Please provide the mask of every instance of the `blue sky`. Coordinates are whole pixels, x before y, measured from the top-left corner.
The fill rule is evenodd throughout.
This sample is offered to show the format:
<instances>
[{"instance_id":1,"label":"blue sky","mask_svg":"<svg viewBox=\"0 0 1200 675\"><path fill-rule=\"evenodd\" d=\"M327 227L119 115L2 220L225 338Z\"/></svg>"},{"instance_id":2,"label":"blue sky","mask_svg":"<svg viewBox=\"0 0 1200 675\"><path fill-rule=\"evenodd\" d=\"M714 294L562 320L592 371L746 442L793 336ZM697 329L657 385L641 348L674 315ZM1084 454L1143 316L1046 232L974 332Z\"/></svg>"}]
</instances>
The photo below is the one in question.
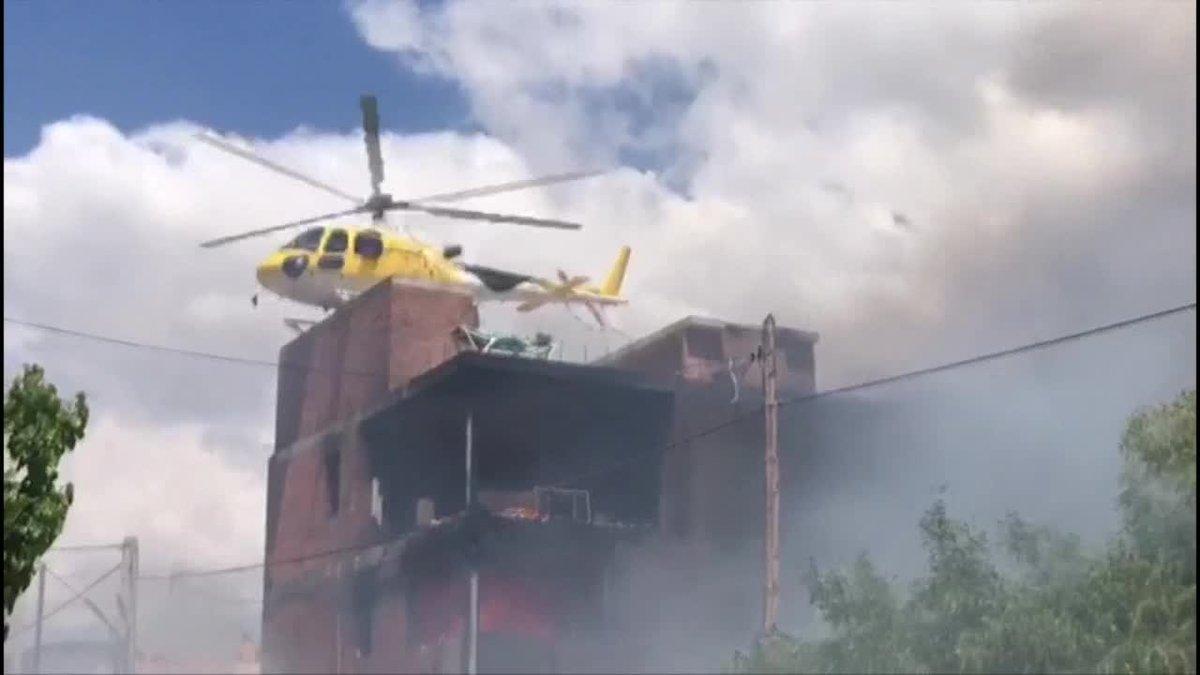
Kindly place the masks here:
<instances>
[{"instance_id":1,"label":"blue sky","mask_svg":"<svg viewBox=\"0 0 1200 675\"><path fill-rule=\"evenodd\" d=\"M103 117L126 131L157 122L185 118L220 130L267 137L277 136L302 124L323 129L349 130L359 125L357 97L368 90L379 95L384 126L397 132L468 127L468 104L454 83L405 71L391 55L370 48L360 38L342 3L265 0L258 2L150 2L126 0L84 2L4 0L4 155L22 155L36 145L42 125L80 113Z\"/></svg>"}]
</instances>

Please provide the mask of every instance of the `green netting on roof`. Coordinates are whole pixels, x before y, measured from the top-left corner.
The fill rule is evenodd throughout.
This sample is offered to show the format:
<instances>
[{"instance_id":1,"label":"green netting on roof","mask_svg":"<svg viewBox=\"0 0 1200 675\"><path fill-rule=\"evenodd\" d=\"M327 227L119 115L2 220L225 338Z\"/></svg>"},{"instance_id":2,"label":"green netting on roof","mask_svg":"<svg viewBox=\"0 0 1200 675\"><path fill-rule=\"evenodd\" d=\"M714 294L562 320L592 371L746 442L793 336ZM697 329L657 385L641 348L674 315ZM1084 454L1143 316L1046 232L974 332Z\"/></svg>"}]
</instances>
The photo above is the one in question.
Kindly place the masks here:
<instances>
[{"instance_id":1,"label":"green netting on roof","mask_svg":"<svg viewBox=\"0 0 1200 675\"><path fill-rule=\"evenodd\" d=\"M550 357L556 345L548 334L540 333L529 339L514 335L488 332L464 327L459 327L457 334L460 340L471 348L482 353L493 353L530 358L546 359Z\"/></svg>"}]
</instances>

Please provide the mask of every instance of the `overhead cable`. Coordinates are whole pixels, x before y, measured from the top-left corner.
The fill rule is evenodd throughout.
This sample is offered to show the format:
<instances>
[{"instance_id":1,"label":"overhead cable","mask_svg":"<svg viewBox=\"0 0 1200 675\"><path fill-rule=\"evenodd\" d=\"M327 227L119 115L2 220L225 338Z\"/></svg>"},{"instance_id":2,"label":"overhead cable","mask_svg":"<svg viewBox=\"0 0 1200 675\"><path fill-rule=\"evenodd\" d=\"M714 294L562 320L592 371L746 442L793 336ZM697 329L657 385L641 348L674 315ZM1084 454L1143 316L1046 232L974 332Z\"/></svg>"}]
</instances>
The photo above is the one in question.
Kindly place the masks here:
<instances>
[{"instance_id":1,"label":"overhead cable","mask_svg":"<svg viewBox=\"0 0 1200 675\"><path fill-rule=\"evenodd\" d=\"M779 401L781 407L874 387L982 363L1073 341L1196 309L1196 301L1111 323L1014 347L952 362L828 390ZM121 345L182 354L186 356L224 360L228 362L272 366L289 365L204 352L197 352L92 334L81 331L4 317L4 322ZM265 561L236 566L172 574L140 575L139 579L169 579L244 572L264 567ZM662 447L665 451L713 434L748 419L750 415L762 412L762 405L747 413L737 416ZM644 456L633 456L570 478L566 482L575 483L582 479L607 474L641 460ZM359 545L323 551L286 560L272 562L271 565L287 565L372 547Z\"/></svg>"},{"instance_id":2,"label":"overhead cable","mask_svg":"<svg viewBox=\"0 0 1200 675\"><path fill-rule=\"evenodd\" d=\"M190 357L261 367L280 368L319 372L327 371L345 374L375 377L380 374L376 371L360 371L314 367L297 364L227 355L154 344L132 340L117 338L84 331L8 317L4 317L3 322L56 334L111 344Z\"/></svg>"},{"instance_id":3,"label":"overhead cable","mask_svg":"<svg viewBox=\"0 0 1200 675\"><path fill-rule=\"evenodd\" d=\"M875 387L885 384L985 362L1092 336L1195 309L1196 301L1182 305L1056 337L984 354L948 363L867 381L856 384L797 397L780 402L780 406L796 404L844 393ZM142 575L140 579L163 580L177 578L220 575L263 568L269 563L260 562L216 569L178 572L172 575ZM663 452L710 435L746 420L753 414L762 413L761 405L746 414L740 415L663 446ZM651 457L650 455L637 455L556 482L570 485L584 479L607 474ZM272 566L298 563L340 554L365 550L380 545L375 543L336 548L289 559L269 562Z\"/></svg>"}]
</instances>

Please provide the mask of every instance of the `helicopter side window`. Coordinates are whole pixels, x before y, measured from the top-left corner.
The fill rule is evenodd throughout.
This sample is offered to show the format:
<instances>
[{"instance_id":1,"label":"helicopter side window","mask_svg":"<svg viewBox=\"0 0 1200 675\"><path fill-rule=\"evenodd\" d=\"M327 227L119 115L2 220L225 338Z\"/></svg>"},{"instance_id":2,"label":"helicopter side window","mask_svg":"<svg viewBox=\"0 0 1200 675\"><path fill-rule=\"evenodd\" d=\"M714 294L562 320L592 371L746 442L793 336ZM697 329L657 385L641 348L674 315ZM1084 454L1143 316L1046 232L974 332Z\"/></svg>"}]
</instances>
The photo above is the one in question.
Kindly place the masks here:
<instances>
[{"instance_id":1,"label":"helicopter side window","mask_svg":"<svg viewBox=\"0 0 1200 675\"><path fill-rule=\"evenodd\" d=\"M354 252L363 257L369 259L377 259L382 255L383 249L383 244L381 236L377 232L371 231L364 231L358 233L355 238L354 247Z\"/></svg>"},{"instance_id":2,"label":"helicopter side window","mask_svg":"<svg viewBox=\"0 0 1200 675\"><path fill-rule=\"evenodd\" d=\"M331 230L325 243L324 253L343 253L347 250L348 244L348 237L345 230L337 229Z\"/></svg>"},{"instance_id":3,"label":"helicopter side window","mask_svg":"<svg viewBox=\"0 0 1200 675\"><path fill-rule=\"evenodd\" d=\"M317 251L324 233L324 228L317 228L308 229L294 239L281 247L281 250L294 249L299 249L313 252Z\"/></svg>"}]
</instances>

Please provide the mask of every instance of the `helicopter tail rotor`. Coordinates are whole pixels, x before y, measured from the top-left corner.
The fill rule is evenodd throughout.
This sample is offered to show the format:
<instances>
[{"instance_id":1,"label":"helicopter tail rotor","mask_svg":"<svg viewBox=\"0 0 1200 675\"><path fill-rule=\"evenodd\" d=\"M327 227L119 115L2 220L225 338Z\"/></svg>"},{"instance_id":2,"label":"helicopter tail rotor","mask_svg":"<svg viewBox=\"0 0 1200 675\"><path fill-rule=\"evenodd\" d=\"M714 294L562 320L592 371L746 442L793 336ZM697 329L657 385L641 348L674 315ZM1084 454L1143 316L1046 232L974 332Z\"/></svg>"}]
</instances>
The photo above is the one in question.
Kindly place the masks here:
<instances>
[{"instance_id":1,"label":"helicopter tail rotor","mask_svg":"<svg viewBox=\"0 0 1200 675\"><path fill-rule=\"evenodd\" d=\"M579 292L579 288L591 280L586 276L576 276L570 277L561 269L557 271L558 283L542 280L538 282L546 291L545 295L528 300L515 307L518 312L527 313L548 304L559 302L568 307L574 302L583 303L601 327L607 327L607 323L602 312L589 296Z\"/></svg>"}]
</instances>

